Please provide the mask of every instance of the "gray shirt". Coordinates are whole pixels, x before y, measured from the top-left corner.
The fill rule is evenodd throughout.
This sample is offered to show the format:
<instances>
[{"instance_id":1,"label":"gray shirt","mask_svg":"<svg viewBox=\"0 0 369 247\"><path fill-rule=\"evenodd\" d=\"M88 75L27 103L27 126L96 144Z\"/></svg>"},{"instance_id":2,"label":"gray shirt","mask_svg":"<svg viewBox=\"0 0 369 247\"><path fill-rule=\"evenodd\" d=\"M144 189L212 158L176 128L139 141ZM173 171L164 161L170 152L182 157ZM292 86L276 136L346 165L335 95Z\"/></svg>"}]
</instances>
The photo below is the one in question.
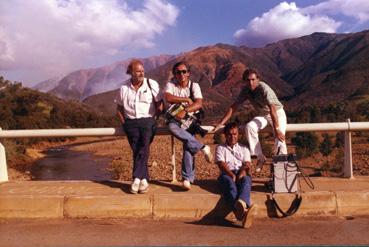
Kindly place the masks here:
<instances>
[{"instance_id":1,"label":"gray shirt","mask_svg":"<svg viewBox=\"0 0 369 247\"><path fill-rule=\"evenodd\" d=\"M266 115L270 114L270 110L268 106L268 105L272 104L275 105L277 111L278 110L284 107L278 99L275 93L271 88L269 85L262 81L261 82L260 80L258 88L257 86L253 92L249 87L245 86L241 91L237 99L236 98L236 103L241 104L248 99L258 113L262 115Z\"/></svg>"}]
</instances>

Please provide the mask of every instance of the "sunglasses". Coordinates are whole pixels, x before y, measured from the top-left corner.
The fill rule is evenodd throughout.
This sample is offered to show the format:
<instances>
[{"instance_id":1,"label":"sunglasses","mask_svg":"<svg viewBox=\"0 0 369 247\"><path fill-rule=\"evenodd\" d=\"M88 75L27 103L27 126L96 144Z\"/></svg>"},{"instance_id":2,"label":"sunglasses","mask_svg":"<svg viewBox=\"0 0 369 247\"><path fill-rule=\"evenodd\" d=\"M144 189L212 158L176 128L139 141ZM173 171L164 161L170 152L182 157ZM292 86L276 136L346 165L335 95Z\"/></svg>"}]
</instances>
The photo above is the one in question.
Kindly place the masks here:
<instances>
[{"instance_id":1,"label":"sunglasses","mask_svg":"<svg viewBox=\"0 0 369 247\"><path fill-rule=\"evenodd\" d=\"M176 75L185 74L190 71L186 70L177 70L175 73Z\"/></svg>"}]
</instances>

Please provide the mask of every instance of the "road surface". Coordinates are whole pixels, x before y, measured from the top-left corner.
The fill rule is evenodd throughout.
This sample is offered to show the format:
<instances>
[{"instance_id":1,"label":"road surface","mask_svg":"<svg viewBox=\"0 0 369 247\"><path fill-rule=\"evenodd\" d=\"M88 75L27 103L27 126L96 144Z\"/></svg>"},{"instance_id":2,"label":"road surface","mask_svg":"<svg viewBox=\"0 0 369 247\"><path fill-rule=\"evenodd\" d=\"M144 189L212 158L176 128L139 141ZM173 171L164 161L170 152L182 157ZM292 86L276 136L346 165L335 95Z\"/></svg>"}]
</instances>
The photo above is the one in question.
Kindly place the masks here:
<instances>
[{"instance_id":1,"label":"road surface","mask_svg":"<svg viewBox=\"0 0 369 247\"><path fill-rule=\"evenodd\" d=\"M258 219L250 229L241 229L238 224L227 221L218 221L210 220L203 221L181 220L128 219L93 220L89 219L45 220L0 220L0 246L4 247L9 246L112 246L135 245L262 245L369 245L369 217L347 218L320 218Z\"/></svg>"}]
</instances>

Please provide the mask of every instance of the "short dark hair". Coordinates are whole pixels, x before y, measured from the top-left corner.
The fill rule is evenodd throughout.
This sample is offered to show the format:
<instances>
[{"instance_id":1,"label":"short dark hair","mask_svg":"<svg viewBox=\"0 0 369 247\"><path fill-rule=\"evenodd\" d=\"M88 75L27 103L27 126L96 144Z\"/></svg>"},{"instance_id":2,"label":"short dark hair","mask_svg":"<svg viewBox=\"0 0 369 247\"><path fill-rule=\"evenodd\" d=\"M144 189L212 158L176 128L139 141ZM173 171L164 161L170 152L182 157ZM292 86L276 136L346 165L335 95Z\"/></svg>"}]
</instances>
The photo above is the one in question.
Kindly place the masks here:
<instances>
[{"instance_id":1,"label":"short dark hair","mask_svg":"<svg viewBox=\"0 0 369 247\"><path fill-rule=\"evenodd\" d=\"M224 131L224 134L228 134L229 133L231 129L237 128L237 130L239 126L238 123L234 122L230 122L226 124L223 131Z\"/></svg>"},{"instance_id":2,"label":"short dark hair","mask_svg":"<svg viewBox=\"0 0 369 247\"><path fill-rule=\"evenodd\" d=\"M133 59L133 61L132 59L127 67L127 69L126 74L127 74L131 75L133 68L133 66L138 64L143 66L143 65L142 61L137 59Z\"/></svg>"},{"instance_id":3,"label":"short dark hair","mask_svg":"<svg viewBox=\"0 0 369 247\"><path fill-rule=\"evenodd\" d=\"M187 62L183 61L178 61L180 62L175 63L172 68L172 74L174 77L177 67L179 67L181 65L187 66L186 67L188 71L190 71L189 64L188 66Z\"/></svg>"},{"instance_id":4,"label":"short dark hair","mask_svg":"<svg viewBox=\"0 0 369 247\"><path fill-rule=\"evenodd\" d=\"M242 78L242 79L246 81L248 78L250 74L255 74L257 78L260 78L260 76L259 72L255 69L251 68L247 68L244 72Z\"/></svg>"}]
</instances>

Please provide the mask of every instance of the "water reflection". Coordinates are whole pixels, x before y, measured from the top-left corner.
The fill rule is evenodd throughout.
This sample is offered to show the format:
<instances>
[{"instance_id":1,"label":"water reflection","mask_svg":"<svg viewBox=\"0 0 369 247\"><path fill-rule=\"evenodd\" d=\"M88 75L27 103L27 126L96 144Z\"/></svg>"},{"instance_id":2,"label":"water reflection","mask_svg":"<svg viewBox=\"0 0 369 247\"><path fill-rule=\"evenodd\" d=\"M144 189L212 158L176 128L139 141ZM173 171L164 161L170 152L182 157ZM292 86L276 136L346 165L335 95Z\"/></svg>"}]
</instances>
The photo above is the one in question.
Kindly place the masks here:
<instances>
[{"instance_id":1,"label":"water reflection","mask_svg":"<svg viewBox=\"0 0 369 247\"><path fill-rule=\"evenodd\" d=\"M110 160L109 158L95 156L90 153L73 151L63 147L51 148L45 151L46 157L38 160L31 171L33 180L91 180L98 181L111 179L111 173L106 170L109 164Z\"/></svg>"}]
</instances>

